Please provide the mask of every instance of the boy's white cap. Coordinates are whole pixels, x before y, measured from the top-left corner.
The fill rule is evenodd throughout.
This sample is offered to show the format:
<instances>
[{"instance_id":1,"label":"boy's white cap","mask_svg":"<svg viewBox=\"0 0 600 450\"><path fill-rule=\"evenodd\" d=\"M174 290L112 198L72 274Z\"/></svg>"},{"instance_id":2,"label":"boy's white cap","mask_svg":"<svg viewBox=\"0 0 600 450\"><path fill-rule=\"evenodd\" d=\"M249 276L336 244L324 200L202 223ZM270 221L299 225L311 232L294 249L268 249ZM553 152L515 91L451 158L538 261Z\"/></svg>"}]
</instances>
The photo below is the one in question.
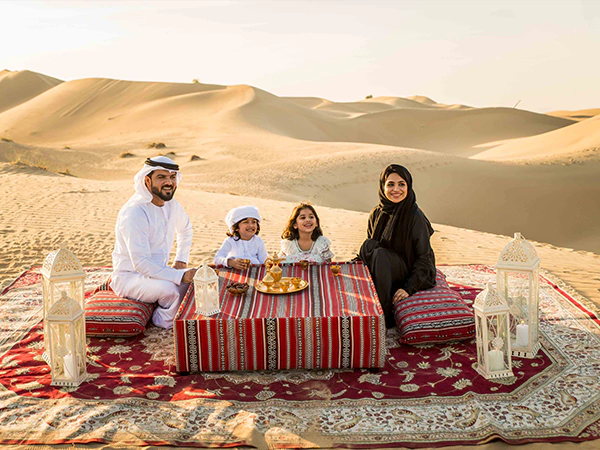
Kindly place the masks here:
<instances>
[{"instance_id":1,"label":"boy's white cap","mask_svg":"<svg viewBox=\"0 0 600 450\"><path fill-rule=\"evenodd\" d=\"M229 211L225 218L225 221L230 231L233 232L233 226L238 222L246 218L253 218L261 222L261 217L258 209L256 206L249 205L245 206L241 206L233 209Z\"/></svg>"}]
</instances>

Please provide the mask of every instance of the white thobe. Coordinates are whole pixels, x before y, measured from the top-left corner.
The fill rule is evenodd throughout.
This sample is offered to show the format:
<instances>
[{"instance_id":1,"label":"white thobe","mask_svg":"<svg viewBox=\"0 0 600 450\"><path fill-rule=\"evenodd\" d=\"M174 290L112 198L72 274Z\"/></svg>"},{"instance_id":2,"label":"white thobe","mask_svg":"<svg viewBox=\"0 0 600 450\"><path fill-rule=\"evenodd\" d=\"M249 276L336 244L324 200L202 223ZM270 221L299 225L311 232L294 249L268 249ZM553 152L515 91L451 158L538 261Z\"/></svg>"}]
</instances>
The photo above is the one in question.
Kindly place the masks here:
<instances>
[{"instance_id":1,"label":"white thobe","mask_svg":"<svg viewBox=\"0 0 600 450\"><path fill-rule=\"evenodd\" d=\"M217 265L227 266L227 260L231 258L236 258L249 259L252 264L263 264L267 257L268 256L264 242L259 236L255 235L249 240L235 239L231 237L226 238L214 258L214 263Z\"/></svg>"},{"instance_id":2,"label":"white thobe","mask_svg":"<svg viewBox=\"0 0 600 450\"><path fill-rule=\"evenodd\" d=\"M119 214L115 228L116 242L112 256L114 269L111 286L117 295L149 303L159 302L153 316L155 325L171 329L174 316L187 286L180 284L186 269L175 269L168 266L170 251L177 236L177 246L175 260L187 263L191 247L193 233L191 223L182 206L175 200L170 200L160 207L150 203L139 204L123 208Z\"/></svg>"}]
</instances>

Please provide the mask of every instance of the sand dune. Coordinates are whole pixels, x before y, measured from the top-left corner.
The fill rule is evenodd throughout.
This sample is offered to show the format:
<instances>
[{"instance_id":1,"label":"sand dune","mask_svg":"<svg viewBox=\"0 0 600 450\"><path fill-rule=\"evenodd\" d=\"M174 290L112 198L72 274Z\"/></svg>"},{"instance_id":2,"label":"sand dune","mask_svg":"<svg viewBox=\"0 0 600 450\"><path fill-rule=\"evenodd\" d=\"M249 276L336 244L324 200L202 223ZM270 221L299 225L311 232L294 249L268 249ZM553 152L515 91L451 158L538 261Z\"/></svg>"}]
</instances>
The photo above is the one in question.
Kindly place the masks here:
<instances>
[{"instance_id":1,"label":"sand dune","mask_svg":"<svg viewBox=\"0 0 600 450\"><path fill-rule=\"evenodd\" d=\"M354 102L333 102L325 99L312 97L282 97L285 99L305 107L313 109L325 110L331 112L338 113L347 117L354 117L358 115L369 113L385 111L392 109L430 109L434 108L447 109L468 109L469 107L462 105L447 105L439 104L428 98L417 96L410 98L390 97L382 97L370 98Z\"/></svg>"},{"instance_id":2,"label":"sand dune","mask_svg":"<svg viewBox=\"0 0 600 450\"><path fill-rule=\"evenodd\" d=\"M439 104L428 98L415 96L411 98L403 98L387 96L378 97L362 100L361 103L374 104L383 104L391 106L395 108L422 109L429 109L438 107L443 108L447 106Z\"/></svg>"},{"instance_id":3,"label":"sand dune","mask_svg":"<svg viewBox=\"0 0 600 450\"><path fill-rule=\"evenodd\" d=\"M431 150L463 156L469 156L474 153L473 146L487 142L542 133L572 124L572 121L509 108L483 108L466 110L454 109L437 110L417 109L398 109L357 117L351 120L351 125L344 130L345 140L355 142L365 142Z\"/></svg>"},{"instance_id":4,"label":"sand dune","mask_svg":"<svg viewBox=\"0 0 600 450\"><path fill-rule=\"evenodd\" d=\"M65 145L65 141L80 145L112 145L118 135L122 147L138 144L151 133L158 139L176 139L186 134L215 136L234 131L255 134L269 133L301 140L329 142L358 142L432 150L467 156L473 154L472 146L486 142L538 134L569 125L574 121L507 108L457 109L413 109L391 107L392 100L388 98L385 102L358 102L351 104L331 104L326 107L323 102L317 107L307 108L251 86L220 86L196 84L147 83L100 79L85 79L65 83L0 115L0 131L19 143ZM352 107L359 116L344 117L337 113L349 111ZM381 110L381 105L386 105L387 111ZM365 111L375 106L373 112Z\"/></svg>"},{"instance_id":5,"label":"sand dune","mask_svg":"<svg viewBox=\"0 0 600 450\"><path fill-rule=\"evenodd\" d=\"M103 142L116 138L114 134L122 134L128 127L132 128L129 134L134 136L138 133L146 134L163 123L162 128L168 129L160 114L152 120L152 111L148 112L152 107L161 108L165 103L183 98L187 99L183 106L201 103L203 93L209 97L226 88L222 86L191 84L133 82L105 79L84 79L64 83L0 115L2 133L10 135L13 140L33 144L46 144L59 145L66 142L95 141L103 135ZM205 115L210 115L213 111L205 109ZM179 114L184 115L189 111L182 110ZM146 120L150 121L143 126L139 126Z\"/></svg>"},{"instance_id":6,"label":"sand dune","mask_svg":"<svg viewBox=\"0 0 600 450\"><path fill-rule=\"evenodd\" d=\"M567 110L553 111L546 114L553 116L565 118L578 121L585 120L591 118L595 116L600 115L600 108L593 108L591 109L576 110L572 111Z\"/></svg>"},{"instance_id":7,"label":"sand dune","mask_svg":"<svg viewBox=\"0 0 600 450\"><path fill-rule=\"evenodd\" d=\"M332 102L324 99L319 103L310 101L312 98L286 98L295 103L308 108L325 111L339 115L339 117L352 118L364 114L389 110L394 108L394 106L381 102L370 102L366 101L350 102Z\"/></svg>"},{"instance_id":8,"label":"sand dune","mask_svg":"<svg viewBox=\"0 0 600 450\"><path fill-rule=\"evenodd\" d=\"M426 105L437 105L439 104L432 99L426 96L418 95L413 95L415 96L411 96L407 98Z\"/></svg>"},{"instance_id":9,"label":"sand dune","mask_svg":"<svg viewBox=\"0 0 600 450\"><path fill-rule=\"evenodd\" d=\"M249 86L133 82L91 78L65 82L34 73L4 71L0 73L0 139L0 194L4 202L0 212L0 235L4 247L0 255L0 286L5 286L27 267L42 263L46 255L64 241L85 265L110 265L117 211L133 192L132 178L146 157L168 152L182 167L184 179L176 194L191 218L195 231L190 263L194 265L213 256L225 236L224 216L230 208L248 203L257 204L264 219L260 231L269 251L277 250L282 228L296 200L310 199L315 204L337 260L353 258L365 236L367 212L377 201L377 178L384 165L393 162L405 164L414 175L418 202L434 223L433 245L438 264L496 263L499 253L516 230L535 243L543 268L573 286L580 293L600 307L600 254L554 247L558 245L600 252L600 188L599 119L577 120L596 111L543 114L505 108L469 108L462 105L442 105L424 96L404 98L384 97L340 104L319 98L282 98ZM167 149L143 148L151 141L165 141ZM496 441L482 448L504 449L507 445ZM568 446L594 449L595 443L587 442ZM548 444L531 444L527 448L546 448ZM123 151L134 155L121 158ZM190 161L194 154L203 159Z\"/></svg>"},{"instance_id":10,"label":"sand dune","mask_svg":"<svg viewBox=\"0 0 600 450\"><path fill-rule=\"evenodd\" d=\"M528 160L537 159L554 160L567 157L596 158L600 157L600 115L564 128L555 130L535 136L514 140L476 154L474 158L485 160L505 161L512 160Z\"/></svg>"},{"instance_id":11,"label":"sand dune","mask_svg":"<svg viewBox=\"0 0 600 450\"><path fill-rule=\"evenodd\" d=\"M600 238L596 225L600 220L600 184L597 175L600 164L597 151L591 149L572 160L563 154L596 139L597 119L580 122L509 108L470 108L441 105L426 97L399 98L385 97L338 104L321 98L281 98L248 85L230 86L196 84L148 83L102 79L68 81L0 114L0 136L9 136L14 142L0 142L0 161L19 162L87 179L104 180L130 179L146 157L168 152L183 167L187 186L192 190L291 202L306 199L323 206L367 213L376 202L376 182L382 167L393 162L405 164L413 172L419 204L434 222L507 235L519 230L531 239L556 245L600 252ZM514 144L514 153L531 159L541 147L549 155L542 163L500 163L480 157ZM147 142L166 142L165 150L145 149ZM535 141L549 137L560 144L552 151L549 141L536 146ZM551 136L567 136L563 141ZM127 151L132 157L119 157Z\"/></svg>"},{"instance_id":12,"label":"sand dune","mask_svg":"<svg viewBox=\"0 0 600 450\"><path fill-rule=\"evenodd\" d=\"M465 105L459 104L454 104L450 105L439 103L428 97L417 95L407 97L407 99L415 101L426 105L444 108L451 109L469 109L473 107Z\"/></svg>"},{"instance_id":13,"label":"sand dune","mask_svg":"<svg viewBox=\"0 0 600 450\"><path fill-rule=\"evenodd\" d=\"M62 82L62 80L26 70L22 71L16 71L2 70L0 73L0 113L14 107L31 99Z\"/></svg>"}]
</instances>

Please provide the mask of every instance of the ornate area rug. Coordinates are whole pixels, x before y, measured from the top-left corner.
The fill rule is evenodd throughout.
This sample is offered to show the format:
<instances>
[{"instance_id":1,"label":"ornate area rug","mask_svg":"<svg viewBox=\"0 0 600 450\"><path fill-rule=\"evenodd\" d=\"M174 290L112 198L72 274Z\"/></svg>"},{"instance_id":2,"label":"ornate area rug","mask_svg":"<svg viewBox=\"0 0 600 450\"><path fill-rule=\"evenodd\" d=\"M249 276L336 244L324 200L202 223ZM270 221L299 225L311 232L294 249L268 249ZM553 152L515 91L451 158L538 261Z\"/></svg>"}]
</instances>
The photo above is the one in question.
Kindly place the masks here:
<instances>
[{"instance_id":1,"label":"ornate area rug","mask_svg":"<svg viewBox=\"0 0 600 450\"><path fill-rule=\"evenodd\" d=\"M20 276L0 297L0 444L54 444L99 442L126 445L180 445L200 447L316 448L347 447L364 448L441 446L482 443L499 438L509 443L577 441L600 439L600 321L591 305L557 280L541 276L540 290L542 350L535 359L513 358L514 378L487 381L474 370L476 352L474 341L439 345L400 346L397 332L388 330L386 367L378 370L316 370L208 373L180 376L175 371L172 332L149 326L144 334L133 338L88 338L88 380L76 389L50 386L50 369L42 359L41 290L39 269L33 269ZM489 279L495 280L495 272L487 266L441 266L451 286L470 302ZM88 291L105 280L110 268L89 268L86 283Z\"/></svg>"}]
</instances>

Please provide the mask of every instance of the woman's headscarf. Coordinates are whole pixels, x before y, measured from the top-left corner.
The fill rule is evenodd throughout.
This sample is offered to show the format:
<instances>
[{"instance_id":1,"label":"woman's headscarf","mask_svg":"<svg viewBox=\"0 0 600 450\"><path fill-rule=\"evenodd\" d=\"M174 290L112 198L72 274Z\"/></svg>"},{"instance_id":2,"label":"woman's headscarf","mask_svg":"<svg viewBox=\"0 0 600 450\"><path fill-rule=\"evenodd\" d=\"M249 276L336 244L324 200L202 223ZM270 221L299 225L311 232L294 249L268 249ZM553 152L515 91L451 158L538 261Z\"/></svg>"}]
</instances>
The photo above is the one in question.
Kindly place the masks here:
<instances>
[{"instance_id":1,"label":"woman's headscarf","mask_svg":"<svg viewBox=\"0 0 600 450\"><path fill-rule=\"evenodd\" d=\"M416 196L412 187L413 183L412 177L410 173L405 167L395 164L391 164L382 171L379 182L379 207L382 211L374 225L374 229L372 239L385 243L391 242L394 236L394 232L398 230L402 237L402 242L407 242L411 230L412 222L414 215L419 209L416 203ZM391 173L397 173L407 184L407 195L401 202L395 203L388 199L385 194L385 183ZM423 215L427 221L430 235L433 234L433 230L427 218Z\"/></svg>"}]
</instances>

